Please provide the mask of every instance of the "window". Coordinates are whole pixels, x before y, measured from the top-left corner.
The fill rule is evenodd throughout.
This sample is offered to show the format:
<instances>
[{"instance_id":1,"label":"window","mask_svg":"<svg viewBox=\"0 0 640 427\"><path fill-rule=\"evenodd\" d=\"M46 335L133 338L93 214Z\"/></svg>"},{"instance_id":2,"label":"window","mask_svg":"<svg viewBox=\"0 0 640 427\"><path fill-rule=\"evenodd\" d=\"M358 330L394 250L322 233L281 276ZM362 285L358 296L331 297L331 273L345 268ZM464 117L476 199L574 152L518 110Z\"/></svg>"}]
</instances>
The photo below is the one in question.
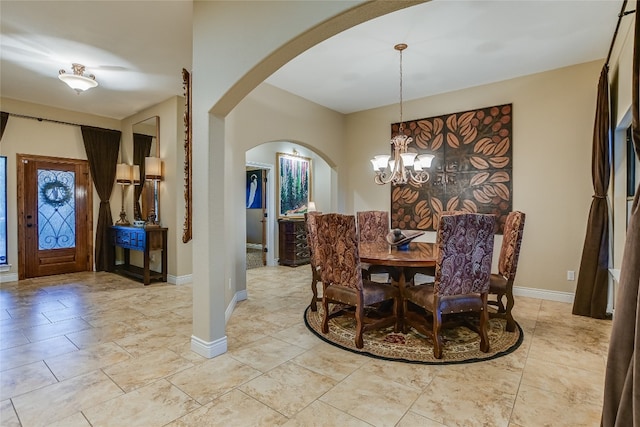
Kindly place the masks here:
<instances>
[{"instance_id":1,"label":"window","mask_svg":"<svg viewBox=\"0 0 640 427\"><path fill-rule=\"evenodd\" d=\"M6 156L0 156L0 265L5 265L8 263L7 256L7 198L7 182L6 178L7 176L6 172L7 158Z\"/></svg>"},{"instance_id":2,"label":"window","mask_svg":"<svg viewBox=\"0 0 640 427\"><path fill-rule=\"evenodd\" d=\"M636 190L640 182L640 160L635 152L631 134L631 127L629 127L626 132L627 174L626 196L627 202L627 227L629 221L632 205Z\"/></svg>"}]
</instances>

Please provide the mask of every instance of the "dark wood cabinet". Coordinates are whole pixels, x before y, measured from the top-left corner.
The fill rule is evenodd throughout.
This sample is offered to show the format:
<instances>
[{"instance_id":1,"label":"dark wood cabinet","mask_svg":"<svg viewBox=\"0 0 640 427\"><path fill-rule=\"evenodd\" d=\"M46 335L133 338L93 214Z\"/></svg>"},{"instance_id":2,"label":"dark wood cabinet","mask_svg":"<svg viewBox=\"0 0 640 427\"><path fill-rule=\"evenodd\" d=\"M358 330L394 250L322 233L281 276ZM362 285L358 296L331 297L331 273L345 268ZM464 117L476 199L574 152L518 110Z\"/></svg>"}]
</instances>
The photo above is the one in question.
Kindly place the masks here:
<instances>
[{"instance_id":1,"label":"dark wood cabinet","mask_svg":"<svg viewBox=\"0 0 640 427\"><path fill-rule=\"evenodd\" d=\"M279 225L279 265L296 266L309 263L309 251L307 242L306 225L304 219L282 219L278 221Z\"/></svg>"},{"instance_id":2,"label":"dark wood cabinet","mask_svg":"<svg viewBox=\"0 0 640 427\"><path fill-rule=\"evenodd\" d=\"M157 227L151 227L147 228L126 226L111 226L111 233L112 243L114 247L120 247L124 249L124 264L116 264L115 255L112 271L139 279L147 286L153 280L167 281L167 228ZM151 255L150 251L161 251L161 265L162 270L158 272L150 269ZM130 264L130 250L134 250L143 252L143 268Z\"/></svg>"}]
</instances>

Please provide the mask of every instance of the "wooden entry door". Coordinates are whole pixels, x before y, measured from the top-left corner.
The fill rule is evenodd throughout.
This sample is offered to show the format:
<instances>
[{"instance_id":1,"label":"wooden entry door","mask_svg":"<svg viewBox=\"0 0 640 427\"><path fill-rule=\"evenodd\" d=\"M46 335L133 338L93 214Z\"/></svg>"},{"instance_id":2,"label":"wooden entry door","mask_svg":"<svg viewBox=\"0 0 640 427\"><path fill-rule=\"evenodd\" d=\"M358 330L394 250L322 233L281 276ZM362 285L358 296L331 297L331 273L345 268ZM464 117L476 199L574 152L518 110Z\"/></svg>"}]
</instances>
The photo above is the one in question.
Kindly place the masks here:
<instances>
[{"instance_id":1,"label":"wooden entry door","mask_svg":"<svg viewBox=\"0 0 640 427\"><path fill-rule=\"evenodd\" d=\"M92 270L93 261L92 250L92 190L88 162L84 160L70 159L17 154L18 236L19 279Z\"/></svg>"}]
</instances>

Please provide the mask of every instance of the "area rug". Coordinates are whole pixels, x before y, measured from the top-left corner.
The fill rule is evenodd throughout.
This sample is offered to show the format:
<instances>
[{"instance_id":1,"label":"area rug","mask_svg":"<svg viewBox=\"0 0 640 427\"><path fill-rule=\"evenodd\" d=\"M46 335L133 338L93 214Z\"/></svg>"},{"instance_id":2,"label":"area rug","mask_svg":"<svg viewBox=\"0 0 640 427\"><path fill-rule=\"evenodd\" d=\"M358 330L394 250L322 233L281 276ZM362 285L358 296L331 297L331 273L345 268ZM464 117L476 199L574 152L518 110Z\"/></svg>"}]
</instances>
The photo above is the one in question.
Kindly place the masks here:
<instances>
[{"instance_id":1,"label":"area rug","mask_svg":"<svg viewBox=\"0 0 640 427\"><path fill-rule=\"evenodd\" d=\"M442 359L436 359L433 355L433 341L411 328L407 334L395 333L392 326L385 329L369 331L364 334L364 347L360 349L355 348L355 319L347 316L335 317L329 321L329 330L328 334L323 334L321 328L323 308L319 306L317 312L312 312L308 306L304 315L305 325L318 337L331 344L348 351L380 359L411 363L432 364L436 365L470 363L494 359L509 354L519 347L523 339L523 331L517 323L516 332L509 332L505 331L506 319L490 319L489 332L490 352L486 353L481 352L479 348L479 335L464 326L459 326L442 329L444 345Z\"/></svg>"},{"instance_id":2,"label":"area rug","mask_svg":"<svg viewBox=\"0 0 640 427\"><path fill-rule=\"evenodd\" d=\"M251 269L256 268L263 267L262 255L262 251L260 249L246 248L246 269Z\"/></svg>"}]
</instances>

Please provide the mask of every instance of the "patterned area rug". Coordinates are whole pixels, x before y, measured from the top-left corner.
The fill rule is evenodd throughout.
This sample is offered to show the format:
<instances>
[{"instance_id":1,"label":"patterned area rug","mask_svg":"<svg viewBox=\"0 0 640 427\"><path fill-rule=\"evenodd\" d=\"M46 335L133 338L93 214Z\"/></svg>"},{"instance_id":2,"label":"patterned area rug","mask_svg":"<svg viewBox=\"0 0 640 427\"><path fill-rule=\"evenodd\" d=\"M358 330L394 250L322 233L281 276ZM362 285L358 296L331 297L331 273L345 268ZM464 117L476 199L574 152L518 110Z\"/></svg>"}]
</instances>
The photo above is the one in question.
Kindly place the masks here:
<instances>
[{"instance_id":1,"label":"patterned area rug","mask_svg":"<svg viewBox=\"0 0 640 427\"><path fill-rule=\"evenodd\" d=\"M246 269L250 269L262 267L264 266L262 260L262 251L259 249L247 248L246 251L247 258L246 261Z\"/></svg>"},{"instance_id":2,"label":"patterned area rug","mask_svg":"<svg viewBox=\"0 0 640 427\"><path fill-rule=\"evenodd\" d=\"M364 337L364 345L363 349L357 349L354 342L355 334L355 319L347 316L340 316L329 320L329 331L326 335L321 332L322 314L322 308L319 304L317 312L312 312L308 306L305 312L305 324L318 337L331 344L346 350L376 358L411 363L434 364L456 364L477 362L496 358L509 354L519 347L523 339L523 331L518 324L515 332L505 332L506 321L502 319L490 319L489 334L491 350L487 353L481 352L479 348L479 335L463 326L442 329L444 345L442 359L436 359L433 355L433 344L430 338L425 337L411 328L407 334L393 332L393 327L365 332Z\"/></svg>"}]
</instances>

